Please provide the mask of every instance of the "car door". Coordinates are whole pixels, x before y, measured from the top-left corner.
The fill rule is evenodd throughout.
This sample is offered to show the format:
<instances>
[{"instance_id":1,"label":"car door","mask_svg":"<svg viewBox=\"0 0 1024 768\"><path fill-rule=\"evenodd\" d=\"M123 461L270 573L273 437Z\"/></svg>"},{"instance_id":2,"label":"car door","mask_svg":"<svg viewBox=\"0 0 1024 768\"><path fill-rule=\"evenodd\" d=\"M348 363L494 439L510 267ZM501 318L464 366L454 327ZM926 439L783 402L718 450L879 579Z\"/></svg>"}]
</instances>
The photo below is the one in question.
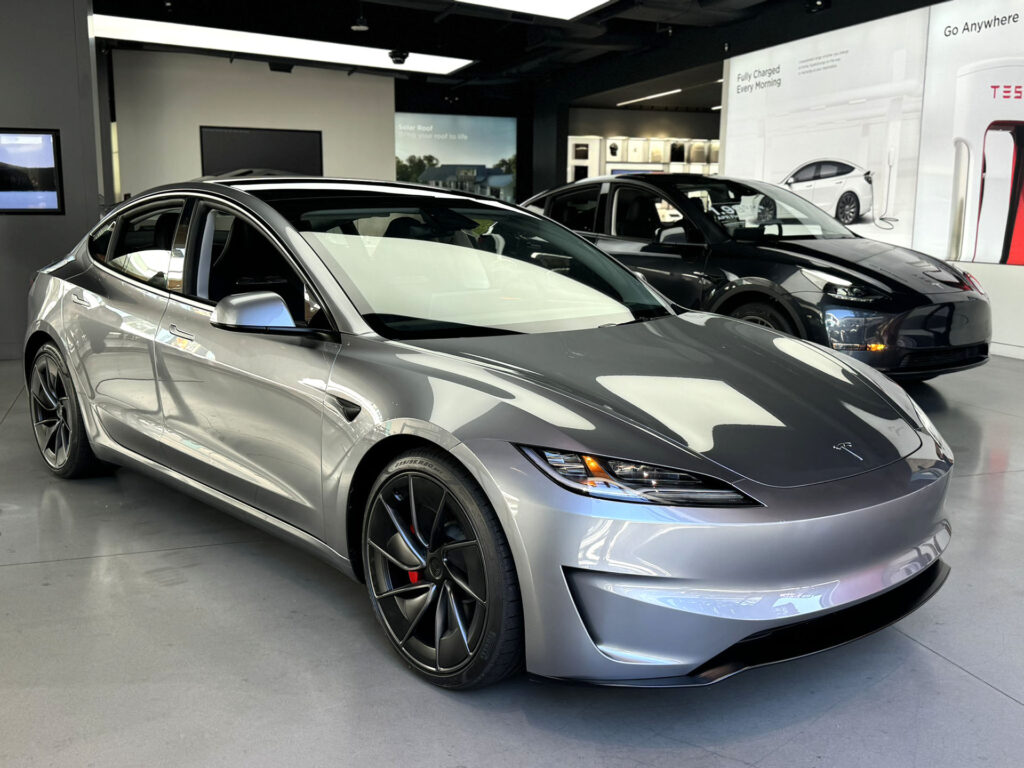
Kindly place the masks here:
<instances>
[{"instance_id":1,"label":"car door","mask_svg":"<svg viewBox=\"0 0 1024 768\"><path fill-rule=\"evenodd\" d=\"M649 283L674 301L686 307L699 307L708 284L705 271L707 251L704 235L682 212L654 188L632 183L612 184L605 218L606 227L595 242L600 248L643 276ZM668 242L659 242L659 232L666 229L672 236Z\"/></svg>"},{"instance_id":2,"label":"car door","mask_svg":"<svg viewBox=\"0 0 1024 768\"><path fill-rule=\"evenodd\" d=\"M797 170L787 182L789 189L809 201L813 201L816 184L815 180L818 176L819 163L810 163Z\"/></svg>"},{"instance_id":3,"label":"car door","mask_svg":"<svg viewBox=\"0 0 1024 768\"><path fill-rule=\"evenodd\" d=\"M321 468L323 407L326 385L340 344L321 334L246 332L215 327L209 322L217 301L231 294L272 290L284 299L298 328L329 328L331 323L293 259L264 225L231 204L199 201L192 219L180 291L172 294L156 335L156 359L164 428L165 460L170 468L319 537L323 531Z\"/></svg>"},{"instance_id":4,"label":"car door","mask_svg":"<svg viewBox=\"0 0 1024 768\"><path fill-rule=\"evenodd\" d=\"M841 164L834 162L821 162L819 176L815 183L812 200L817 206L829 212L834 213L840 196L844 188L845 180L841 173Z\"/></svg>"},{"instance_id":5,"label":"car door","mask_svg":"<svg viewBox=\"0 0 1024 768\"><path fill-rule=\"evenodd\" d=\"M69 281L73 284L64 301L63 312L70 364L79 374L86 402L90 403L104 432L120 446L152 458L160 453L162 426L154 364L154 339L168 301L167 278L172 258L172 247L184 204L184 198L159 198L142 202L104 224L88 238L92 267Z\"/></svg>"}]
</instances>

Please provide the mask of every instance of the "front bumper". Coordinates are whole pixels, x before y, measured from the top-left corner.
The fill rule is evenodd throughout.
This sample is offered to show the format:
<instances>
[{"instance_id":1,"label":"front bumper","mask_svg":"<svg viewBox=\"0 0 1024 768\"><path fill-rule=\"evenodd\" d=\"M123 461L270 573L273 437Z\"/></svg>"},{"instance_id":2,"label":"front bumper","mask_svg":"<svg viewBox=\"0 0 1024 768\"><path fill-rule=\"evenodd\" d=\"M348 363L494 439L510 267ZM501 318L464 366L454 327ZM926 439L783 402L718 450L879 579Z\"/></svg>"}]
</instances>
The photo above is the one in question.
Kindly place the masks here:
<instances>
[{"instance_id":1,"label":"front bumper","mask_svg":"<svg viewBox=\"0 0 1024 768\"><path fill-rule=\"evenodd\" d=\"M991 315L989 302L976 294L962 294L955 300L920 306L898 314L886 314L867 309L840 307L827 308L824 313L825 325L829 344L836 349L880 370L894 378L932 375L971 368L985 363L988 358L988 346L991 336ZM863 349L869 345L880 345L885 348L874 352Z\"/></svg>"},{"instance_id":2,"label":"front bumper","mask_svg":"<svg viewBox=\"0 0 1024 768\"><path fill-rule=\"evenodd\" d=\"M501 517L516 563L524 605L527 670L535 675L622 685L698 685L716 681L749 666L780 661L838 645L892 623L927 600L939 587L947 569L938 560L949 541L950 529L942 510L950 466L924 445L917 454L883 468L832 483L781 489L733 478L734 485L765 503L764 507L698 509L622 503L588 498L560 488L507 443L487 440L461 445L457 451L473 455L477 475ZM800 628L814 631L809 639Z\"/></svg>"}]
</instances>

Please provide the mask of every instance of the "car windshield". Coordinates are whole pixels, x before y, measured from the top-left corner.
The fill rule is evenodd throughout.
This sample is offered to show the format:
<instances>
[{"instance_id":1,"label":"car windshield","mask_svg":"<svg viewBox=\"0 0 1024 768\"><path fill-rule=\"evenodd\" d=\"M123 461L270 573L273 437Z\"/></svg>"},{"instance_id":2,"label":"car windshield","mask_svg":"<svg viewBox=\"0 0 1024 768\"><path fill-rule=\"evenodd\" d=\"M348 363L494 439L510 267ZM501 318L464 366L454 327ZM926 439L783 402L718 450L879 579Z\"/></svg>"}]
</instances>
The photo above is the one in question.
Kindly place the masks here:
<instances>
[{"instance_id":1,"label":"car windshield","mask_svg":"<svg viewBox=\"0 0 1024 768\"><path fill-rule=\"evenodd\" d=\"M451 195L402 190L400 194L292 189L288 190L251 190L287 218L319 255L370 326L384 337L406 339L551 332L621 324L669 315L669 308L641 280L586 242L556 224L497 202L467 199Z\"/></svg>"},{"instance_id":2,"label":"car windshield","mask_svg":"<svg viewBox=\"0 0 1024 768\"><path fill-rule=\"evenodd\" d=\"M791 192L772 185L755 182L741 182L710 177L695 181L677 182L674 185L679 194L694 201L712 227L722 232L731 239L741 241L754 241L780 239L822 239L851 238L855 236L836 220L810 202Z\"/></svg>"}]
</instances>

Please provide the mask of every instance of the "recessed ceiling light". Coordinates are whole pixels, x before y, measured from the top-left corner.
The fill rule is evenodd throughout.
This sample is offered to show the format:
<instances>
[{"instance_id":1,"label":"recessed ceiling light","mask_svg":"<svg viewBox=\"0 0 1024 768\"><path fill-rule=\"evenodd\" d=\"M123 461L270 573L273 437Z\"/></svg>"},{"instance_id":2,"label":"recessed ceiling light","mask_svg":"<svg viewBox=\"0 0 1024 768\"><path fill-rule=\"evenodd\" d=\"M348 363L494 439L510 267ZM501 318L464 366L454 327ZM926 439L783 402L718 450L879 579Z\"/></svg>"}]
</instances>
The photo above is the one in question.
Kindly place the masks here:
<instances>
[{"instance_id":1,"label":"recessed ceiling light","mask_svg":"<svg viewBox=\"0 0 1024 768\"><path fill-rule=\"evenodd\" d=\"M566 20L575 18L598 7L606 4L607 0L455 0L459 2L491 8Z\"/></svg>"},{"instance_id":2,"label":"recessed ceiling light","mask_svg":"<svg viewBox=\"0 0 1024 768\"><path fill-rule=\"evenodd\" d=\"M350 29L357 32L364 32L369 31L369 27L368 22L365 16L360 15L356 20L351 26Z\"/></svg>"},{"instance_id":3,"label":"recessed ceiling light","mask_svg":"<svg viewBox=\"0 0 1024 768\"><path fill-rule=\"evenodd\" d=\"M676 94L682 92L681 87L676 89L654 94L617 103L616 106L619 107L643 101L655 99L670 95Z\"/></svg>"},{"instance_id":4,"label":"recessed ceiling light","mask_svg":"<svg viewBox=\"0 0 1024 768\"><path fill-rule=\"evenodd\" d=\"M386 49L198 26L95 14L91 18L93 36L181 47L233 52L280 58L434 74L449 74L471 63L471 60L410 52L404 64L395 64Z\"/></svg>"},{"instance_id":5,"label":"recessed ceiling light","mask_svg":"<svg viewBox=\"0 0 1024 768\"><path fill-rule=\"evenodd\" d=\"M720 111L723 107L720 105L710 107L711 111Z\"/></svg>"}]
</instances>

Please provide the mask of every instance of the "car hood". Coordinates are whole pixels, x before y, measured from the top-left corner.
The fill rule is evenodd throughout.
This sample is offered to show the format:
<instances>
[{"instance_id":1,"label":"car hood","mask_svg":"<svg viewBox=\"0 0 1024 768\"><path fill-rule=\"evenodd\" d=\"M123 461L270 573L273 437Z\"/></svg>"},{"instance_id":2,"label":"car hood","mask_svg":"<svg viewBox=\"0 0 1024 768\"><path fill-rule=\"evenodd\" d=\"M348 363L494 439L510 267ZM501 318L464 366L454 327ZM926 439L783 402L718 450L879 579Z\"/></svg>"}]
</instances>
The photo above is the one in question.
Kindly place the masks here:
<instances>
[{"instance_id":1,"label":"car hood","mask_svg":"<svg viewBox=\"0 0 1024 768\"><path fill-rule=\"evenodd\" d=\"M779 241L770 245L772 250L793 255L821 259L841 267L847 267L889 283L895 282L922 294L931 295L962 292L969 289L956 271L942 261L909 249L865 238L840 238Z\"/></svg>"},{"instance_id":2,"label":"car hood","mask_svg":"<svg viewBox=\"0 0 1024 768\"><path fill-rule=\"evenodd\" d=\"M869 471L909 455L921 445L919 435L885 396L861 374L832 353L814 345L749 324L706 313L688 312L681 316L583 331L418 341L414 345L493 368L576 401L580 407L598 409L758 483L786 487L830 481ZM615 455L615 448L602 440L596 448Z\"/></svg>"}]
</instances>

